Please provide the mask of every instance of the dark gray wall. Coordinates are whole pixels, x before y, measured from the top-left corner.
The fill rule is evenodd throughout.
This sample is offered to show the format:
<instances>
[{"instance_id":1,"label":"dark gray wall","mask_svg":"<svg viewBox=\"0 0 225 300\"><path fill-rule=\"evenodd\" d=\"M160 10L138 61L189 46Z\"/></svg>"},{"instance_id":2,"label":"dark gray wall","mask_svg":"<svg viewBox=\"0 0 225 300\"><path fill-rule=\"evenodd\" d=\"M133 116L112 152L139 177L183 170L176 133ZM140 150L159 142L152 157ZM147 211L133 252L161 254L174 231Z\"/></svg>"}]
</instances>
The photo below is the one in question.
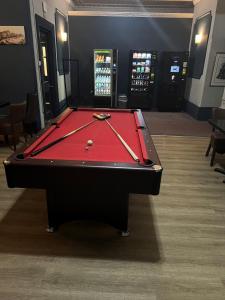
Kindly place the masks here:
<instances>
[{"instance_id":1,"label":"dark gray wall","mask_svg":"<svg viewBox=\"0 0 225 300\"><path fill-rule=\"evenodd\" d=\"M25 26L26 41L26 45L0 45L0 99L7 100L14 102L19 102L25 99L27 93L32 92L36 89L36 85L34 61L33 47L31 26L30 17L29 0L21 0L17 1L13 0L1 1L0 16L0 25L4 26L8 25L15 26Z\"/></svg>"},{"instance_id":2,"label":"dark gray wall","mask_svg":"<svg viewBox=\"0 0 225 300\"><path fill-rule=\"evenodd\" d=\"M70 48L71 58L79 59L80 65L80 93L83 104L92 104L91 97L91 91L93 88L93 49L100 48L119 49L119 66L118 93L127 93L128 83L128 74L129 52L132 49L146 49L160 51L188 51L191 31L192 19L151 18L114 17L83 17L69 16Z\"/></svg>"}]
</instances>

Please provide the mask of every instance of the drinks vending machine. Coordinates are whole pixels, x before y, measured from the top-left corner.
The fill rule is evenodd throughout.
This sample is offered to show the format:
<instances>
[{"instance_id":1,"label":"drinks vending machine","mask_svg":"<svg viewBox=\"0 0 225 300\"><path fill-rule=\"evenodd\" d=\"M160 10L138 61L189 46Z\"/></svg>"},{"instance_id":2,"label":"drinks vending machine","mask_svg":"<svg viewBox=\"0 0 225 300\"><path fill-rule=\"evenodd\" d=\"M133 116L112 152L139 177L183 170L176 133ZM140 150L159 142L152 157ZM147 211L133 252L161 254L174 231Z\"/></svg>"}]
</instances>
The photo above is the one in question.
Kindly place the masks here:
<instances>
[{"instance_id":1,"label":"drinks vending machine","mask_svg":"<svg viewBox=\"0 0 225 300\"><path fill-rule=\"evenodd\" d=\"M117 72L118 54L118 50L108 49L95 49L94 52L94 105L97 107L116 107L117 103Z\"/></svg>"}]
</instances>

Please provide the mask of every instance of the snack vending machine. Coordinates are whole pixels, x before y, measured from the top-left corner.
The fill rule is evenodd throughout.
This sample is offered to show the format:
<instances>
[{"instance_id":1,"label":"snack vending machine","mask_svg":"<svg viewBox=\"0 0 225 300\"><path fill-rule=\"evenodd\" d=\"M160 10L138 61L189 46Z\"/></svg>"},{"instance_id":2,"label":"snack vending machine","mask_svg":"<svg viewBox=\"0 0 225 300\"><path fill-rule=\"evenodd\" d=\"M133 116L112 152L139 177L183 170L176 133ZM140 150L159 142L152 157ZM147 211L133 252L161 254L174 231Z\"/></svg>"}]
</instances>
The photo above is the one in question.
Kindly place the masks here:
<instances>
[{"instance_id":1,"label":"snack vending machine","mask_svg":"<svg viewBox=\"0 0 225 300\"><path fill-rule=\"evenodd\" d=\"M157 52L153 51L143 50L131 50L130 54L129 73L129 86L128 95L129 101L129 107L133 108L150 109L152 108L154 95L155 83L156 76L157 58Z\"/></svg>"},{"instance_id":2,"label":"snack vending machine","mask_svg":"<svg viewBox=\"0 0 225 300\"><path fill-rule=\"evenodd\" d=\"M117 103L117 78L118 50L114 49L95 49L94 52L94 105L97 107L116 107Z\"/></svg>"}]
</instances>

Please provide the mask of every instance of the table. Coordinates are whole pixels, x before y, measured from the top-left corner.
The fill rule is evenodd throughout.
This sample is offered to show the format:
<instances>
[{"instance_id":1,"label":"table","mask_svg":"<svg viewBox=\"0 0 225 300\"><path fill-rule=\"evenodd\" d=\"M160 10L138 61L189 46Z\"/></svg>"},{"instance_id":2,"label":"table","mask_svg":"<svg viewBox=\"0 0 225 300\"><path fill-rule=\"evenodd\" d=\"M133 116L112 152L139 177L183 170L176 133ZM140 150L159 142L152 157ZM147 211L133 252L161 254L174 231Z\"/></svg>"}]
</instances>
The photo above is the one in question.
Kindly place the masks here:
<instances>
[{"instance_id":1,"label":"table","mask_svg":"<svg viewBox=\"0 0 225 300\"><path fill-rule=\"evenodd\" d=\"M64 113L47 128L46 128L21 152L11 155L4 163L8 187L37 188L46 189L48 216L48 225L49 231L54 231L61 224L69 220L84 219L94 219L111 225L120 230L124 236L128 234L128 221L129 193L151 194L155 195L159 194L162 171L162 167L151 137L140 110L110 109L68 108ZM106 122L97 120L90 125L37 155L32 157L31 153L59 137L93 120L93 113L110 113L111 117L108 121L127 143L139 158L139 162L135 161L110 127ZM87 147L87 142L90 138L94 144Z\"/></svg>"},{"instance_id":2,"label":"table","mask_svg":"<svg viewBox=\"0 0 225 300\"><path fill-rule=\"evenodd\" d=\"M0 108L10 105L10 102L6 101L0 101Z\"/></svg>"},{"instance_id":3,"label":"table","mask_svg":"<svg viewBox=\"0 0 225 300\"><path fill-rule=\"evenodd\" d=\"M0 118L3 117L4 117L8 116L9 112L10 102L6 101L1 101L0 99Z\"/></svg>"},{"instance_id":4,"label":"table","mask_svg":"<svg viewBox=\"0 0 225 300\"><path fill-rule=\"evenodd\" d=\"M215 120L213 119L209 119L208 121L212 126L220 131L225 134L225 119L223 120L218 120L220 119Z\"/></svg>"},{"instance_id":5,"label":"table","mask_svg":"<svg viewBox=\"0 0 225 300\"><path fill-rule=\"evenodd\" d=\"M215 128L225 134L225 122L224 118L223 120L216 119L218 120L210 119L207 121ZM215 171L221 173L225 175L225 169L221 168L215 168ZM223 182L225 183L225 179Z\"/></svg>"}]
</instances>

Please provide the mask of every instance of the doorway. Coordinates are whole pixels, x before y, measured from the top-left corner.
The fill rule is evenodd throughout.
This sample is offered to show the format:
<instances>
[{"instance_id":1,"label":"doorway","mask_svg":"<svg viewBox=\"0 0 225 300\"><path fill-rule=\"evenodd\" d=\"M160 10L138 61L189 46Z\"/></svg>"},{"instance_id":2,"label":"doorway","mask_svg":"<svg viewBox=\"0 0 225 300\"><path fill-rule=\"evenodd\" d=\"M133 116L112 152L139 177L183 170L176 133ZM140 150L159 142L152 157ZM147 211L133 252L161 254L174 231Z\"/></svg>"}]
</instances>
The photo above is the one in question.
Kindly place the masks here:
<instances>
[{"instance_id":1,"label":"doorway","mask_svg":"<svg viewBox=\"0 0 225 300\"><path fill-rule=\"evenodd\" d=\"M55 41L55 34L54 25L37 15L36 16L36 21L38 42L39 54L39 63L41 80L42 92L43 106L43 110L45 122L47 122L58 115L60 111L59 102L58 90L57 77L56 58Z\"/></svg>"}]
</instances>

